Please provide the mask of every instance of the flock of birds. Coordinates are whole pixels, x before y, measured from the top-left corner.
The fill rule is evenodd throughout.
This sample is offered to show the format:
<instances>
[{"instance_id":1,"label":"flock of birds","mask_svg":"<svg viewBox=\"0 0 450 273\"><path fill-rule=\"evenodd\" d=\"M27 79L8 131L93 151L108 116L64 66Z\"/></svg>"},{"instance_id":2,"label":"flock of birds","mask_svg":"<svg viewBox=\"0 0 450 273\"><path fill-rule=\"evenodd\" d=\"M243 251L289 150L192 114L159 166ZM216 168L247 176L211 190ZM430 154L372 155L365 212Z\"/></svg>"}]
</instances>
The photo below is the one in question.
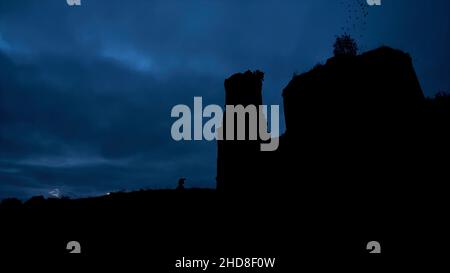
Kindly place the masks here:
<instances>
[{"instance_id":1,"label":"flock of birds","mask_svg":"<svg viewBox=\"0 0 450 273\"><path fill-rule=\"evenodd\" d=\"M367 24L367 19L369 14L369 10L370 6L367 4L367 0L340 0L340 3L344 8L347 12L347 15L344 23L341 29L342 33L349 34L356 39L362 40L364 34L366 30Z\"/></svg>"}]
</instances>

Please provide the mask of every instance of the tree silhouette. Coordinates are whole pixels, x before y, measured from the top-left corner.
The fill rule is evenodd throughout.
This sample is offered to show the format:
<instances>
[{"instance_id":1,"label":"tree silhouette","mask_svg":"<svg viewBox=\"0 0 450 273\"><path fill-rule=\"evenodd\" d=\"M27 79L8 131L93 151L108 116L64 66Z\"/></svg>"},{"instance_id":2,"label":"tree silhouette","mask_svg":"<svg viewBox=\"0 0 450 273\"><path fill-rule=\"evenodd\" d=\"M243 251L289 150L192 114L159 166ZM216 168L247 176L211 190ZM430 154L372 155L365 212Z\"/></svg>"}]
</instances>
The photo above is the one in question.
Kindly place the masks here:
<instances>
[{"instance_id":1,"label":"tree silhouette","mask_svg":"<svg viewBox=\"0 0 450 273\"><path fill-rule=\"evenodd\" d=\"M344 34L342 35L337 37L334 46L334 55L337 56L356 56L358 52L358 46L355 40L348 34Z\"/></svg>"}]
</instances>

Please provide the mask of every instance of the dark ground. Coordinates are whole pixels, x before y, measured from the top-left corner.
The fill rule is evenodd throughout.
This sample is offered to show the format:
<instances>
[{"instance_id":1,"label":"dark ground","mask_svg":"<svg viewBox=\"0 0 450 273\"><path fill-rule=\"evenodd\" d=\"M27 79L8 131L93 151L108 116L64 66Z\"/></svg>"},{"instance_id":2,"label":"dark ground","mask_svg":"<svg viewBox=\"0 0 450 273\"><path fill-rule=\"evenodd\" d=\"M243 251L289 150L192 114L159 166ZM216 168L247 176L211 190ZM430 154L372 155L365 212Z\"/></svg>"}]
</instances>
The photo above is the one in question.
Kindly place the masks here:
<instances>
[{"instance_id":1,"label":"dark ground","mask_svg":"<svg viewBox=\"0 0 450 273\"><path fill-rule=\"evenodd\" d=\"M93 263L99 266L118 268L143 268L145 272L178 272L174 267L175 261L183 256L200 259L224 257L277 257L276 270L237 270L237 272L292 272L286 269L314 267L318 268L352 267L387 266L393 262L397 264L422 262L431 257L436 258L444 253L441 245L444 220L434 208L394 210L381 207L374 211L369 205L339 205L326 203L308 207L307 203L312 200L300 200L293 197L278 201L272 198L253 198L223 195L213 190L192 190L181 191L145 191L129 193L118 193L103 197L80 200L41 200L18 207L1 210L2 220L1 244L2 256L6 262L10 256L21 257L24 266L29 259L52 262L56 260L79 266ZM366 243L373 240L380 241L382 248L382 254L368 254ZM73 240L80 241L82 254L69 254L65 244ZM221 269L216 272L232 272ZM196 272L191 269L184 272Z\"/></svg>"}]
</instances>

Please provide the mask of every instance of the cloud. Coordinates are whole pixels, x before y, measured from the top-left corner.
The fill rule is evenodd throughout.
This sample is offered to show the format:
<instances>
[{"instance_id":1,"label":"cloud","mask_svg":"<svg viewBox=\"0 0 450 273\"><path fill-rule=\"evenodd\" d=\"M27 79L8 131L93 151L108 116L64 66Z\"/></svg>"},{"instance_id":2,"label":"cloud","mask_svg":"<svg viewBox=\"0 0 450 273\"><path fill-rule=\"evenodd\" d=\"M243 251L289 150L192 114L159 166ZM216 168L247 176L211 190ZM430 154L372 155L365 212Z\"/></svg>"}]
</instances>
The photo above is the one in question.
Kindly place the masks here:
<instances>
[{"instance_id":1,"label":"cloud","mask_svg":"<svg viewBox=\"0 0 450 273\"><path fill-rule=\"evenodd\" d=\"M215 150L213 146L196 143L177 143L170 138L171 117L170 112L172 105L179 103L189 103L190 93L209 93L214 89L219 89L216 94L221 94L222 85L221 80L210 79L209 83L199 87L195 83L204 81L184 75L177 75L181 82L163 82L156 80L147 74L137 73L129 66L102 56L88 60L57 56L40 56L38 61L17 64L13 58L0 53L0 64L10 75L1 74L0 111L0 157L8 160L0 161L0 192L5 196L9 191L24 197L38 193L45 194L53 188L68 188L77 195L82 195L120 189L137 189L143 187L171 187L181 175L189 177L193 186L214 187L214 164L205 166L199 158L193 161L192 156L201 156L213 163Z\"/></svg>"}]
</instances>

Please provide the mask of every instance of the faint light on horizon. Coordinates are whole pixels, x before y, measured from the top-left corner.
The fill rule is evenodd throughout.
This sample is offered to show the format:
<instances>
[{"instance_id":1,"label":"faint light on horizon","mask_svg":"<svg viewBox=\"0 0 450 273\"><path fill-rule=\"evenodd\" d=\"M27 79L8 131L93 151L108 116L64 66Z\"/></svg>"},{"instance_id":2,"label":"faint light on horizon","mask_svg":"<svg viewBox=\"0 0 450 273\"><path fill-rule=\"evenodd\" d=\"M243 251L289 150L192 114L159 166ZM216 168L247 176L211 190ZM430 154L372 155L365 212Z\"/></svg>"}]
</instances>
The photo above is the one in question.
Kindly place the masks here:
<instances>
[{"instance_id":1,"label":"faint light on horizon","mask_svg":"<svg viewBox=\"0 0 450 273\"><path fill-rule=\"evenodd\" d=\"M103 165L118 166L124 166L128 164L128 159L111 160L97 155L75 155L70 154L63 156L45 156L30 158L18 161L17 163L25 165L38 167L57 168L71 168L93 166Z\"/></svg>"},{"instance_id":2,"label":"faint light on horizon","mask_svg":"<svg viewBox=\"0 0 450 273\"><path fill-rule=\"evenodd\" d=\"M61 194L60 190L57 188L53 190L48 193L53 197L58 198L60 198Z\"/></svg>"}]
</instances>

